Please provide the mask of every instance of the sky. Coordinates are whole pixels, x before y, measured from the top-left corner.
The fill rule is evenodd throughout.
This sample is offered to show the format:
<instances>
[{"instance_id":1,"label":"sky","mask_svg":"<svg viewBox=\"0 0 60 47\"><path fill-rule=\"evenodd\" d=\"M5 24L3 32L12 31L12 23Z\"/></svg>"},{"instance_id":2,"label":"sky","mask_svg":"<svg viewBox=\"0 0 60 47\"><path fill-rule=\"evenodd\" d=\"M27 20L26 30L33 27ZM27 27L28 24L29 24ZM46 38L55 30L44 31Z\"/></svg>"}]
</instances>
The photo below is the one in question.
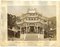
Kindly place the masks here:
<instances>
[{"instance_id":1,"label":"sky","mask_svg":"<svg viewBox=\"0 0 60 47\"><path fill-rule=\"evenodd\" d=\"M27 10L30 8L35 8L37 12L43 15L43 16L50 17L56 16L56 5L45 5L48 3L44 2L40 2L40 5L32 5L32 2L30 6L29 5L25 6L27 5L21 6L15 5L17 6L13 5L15 6L12 5L8 6L7 9L7 13L9 13L17 16L21 16L23 14L27 13ZM26 4L27 4L27 3L26 2Z\"/></svg>"}]
</instances>

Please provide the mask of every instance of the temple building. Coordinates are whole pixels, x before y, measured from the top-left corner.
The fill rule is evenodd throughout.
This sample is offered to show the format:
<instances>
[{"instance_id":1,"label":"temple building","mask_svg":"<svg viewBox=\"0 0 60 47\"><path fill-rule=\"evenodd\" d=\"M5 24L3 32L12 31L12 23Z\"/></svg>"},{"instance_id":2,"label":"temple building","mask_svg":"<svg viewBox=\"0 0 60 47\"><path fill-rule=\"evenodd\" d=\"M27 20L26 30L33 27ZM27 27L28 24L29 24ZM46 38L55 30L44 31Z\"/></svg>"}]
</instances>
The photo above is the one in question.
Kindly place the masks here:
<instances>
[{"instance_id":1,"label":"temple building","mask_svg":"<svg viewBox=\"0 0 60 47\"><path fill-rule=\"evenodd\" d=\"M45 27L48 23L47 17L43 16L38 12L37 11L34 7L33 9L28 9L26 13L24 14L22 14L21 18L20 16L20 21L18 22L16 22L20 28L21 33L38 33L43 34L44 33L44 29Z\"/></svg>"}]
</instances>

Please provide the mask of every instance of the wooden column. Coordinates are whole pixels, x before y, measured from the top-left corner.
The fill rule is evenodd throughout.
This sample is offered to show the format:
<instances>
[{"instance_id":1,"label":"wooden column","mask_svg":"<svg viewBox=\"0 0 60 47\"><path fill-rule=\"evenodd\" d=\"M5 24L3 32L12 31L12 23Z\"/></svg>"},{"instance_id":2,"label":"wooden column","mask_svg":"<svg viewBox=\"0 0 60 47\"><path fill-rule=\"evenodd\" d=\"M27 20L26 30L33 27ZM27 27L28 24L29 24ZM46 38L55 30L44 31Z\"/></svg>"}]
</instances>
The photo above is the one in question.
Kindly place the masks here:
<instances>
[{"instance_id":1,"label":"wooden column","mask_svg":"<svg viewBox=\"0 0 60 47\"><path fill-rule=\"evenodd\" d=\"M27 27L27 32L29 32L29 27Z\"/></svg>"},{"instance_id":2,"label":"wooden column","mask_svg":"<svg viewBox=\"0 0 60 47\"><path fill-rule=\"evenodd\" d=\"M34 32L38 31L37 30L35 26L34 27Z\"/></svg>"},{"instance_id":3,"label":"wooden column","mask_svg":"<svg viewBox=\"0 0 60 47\"><path fill-rule=\"evenodd\" d=\"M26 27L26 34L27 32L27 25Z\"/></svg>"},{"instance_id":4,"label":"wooden column","mask_svg":"<svg viewBox=\"0 0 60 47\"><path fill-rule=\"evenodd\" d=\"M30 27L28 27L28 33L30 31Z\"/></svg>"},{"instance_id":5,"label":"wooden column","mask_svg":"<svg viewBox=\"0 0 60 47\"><path fill-rule=\"evenodd\" d=\"M38 25L37 27L37 34L38 32Z\"/></svg>"}]
</instances>

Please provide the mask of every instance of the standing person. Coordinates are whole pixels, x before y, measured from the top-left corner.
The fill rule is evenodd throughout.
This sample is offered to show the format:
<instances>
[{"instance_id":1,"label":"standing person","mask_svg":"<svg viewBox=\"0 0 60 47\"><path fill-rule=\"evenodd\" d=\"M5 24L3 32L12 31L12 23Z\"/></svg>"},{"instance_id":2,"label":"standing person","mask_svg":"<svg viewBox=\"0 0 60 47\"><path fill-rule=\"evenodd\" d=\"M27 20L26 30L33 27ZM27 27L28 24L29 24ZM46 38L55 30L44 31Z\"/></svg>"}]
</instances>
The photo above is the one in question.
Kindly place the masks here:
<instances>
[{"instance_id":1,"label":"standing person","mask_svg":"<svg viewBox=\"0 0 60 47\"><path fill-rule=\"evenodd\" d=\"M15 38L20 38L20 32L21 34L20 29L20 27L17 27L17 31L15 36L17 37Z\"/></svg>"},{"instance_id":2,"label":"standing person","mask_svg":"<svg viewBox=\"0 0 60 47\"><path fill-rule=\"evenodd\" d=\"M16 38L20 38L20 31L17 31L15 35Z\"/></svg>"}]
</instances>

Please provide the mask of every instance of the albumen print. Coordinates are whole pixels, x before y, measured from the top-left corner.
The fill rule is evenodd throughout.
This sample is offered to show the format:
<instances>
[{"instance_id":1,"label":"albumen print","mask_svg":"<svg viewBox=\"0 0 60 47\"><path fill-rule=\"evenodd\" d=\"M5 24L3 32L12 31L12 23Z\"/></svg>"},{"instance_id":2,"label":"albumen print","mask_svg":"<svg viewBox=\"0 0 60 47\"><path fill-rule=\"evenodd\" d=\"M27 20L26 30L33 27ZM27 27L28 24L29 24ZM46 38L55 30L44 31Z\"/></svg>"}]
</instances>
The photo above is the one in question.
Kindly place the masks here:
<instances>
[{"instance_id":1,"label":"albumen print","mask_svg":"<svg viewBox=\"0 0 60 47\"><path fill-rule=\"evenodd\" d=\"M55 15L56 11L56 6L8 6L8 11L7 9L8 13L7 14L8 18L7 16L8 22L7 20L8 26L8 41L16 41L14 40L21 41L39 41L46 40L47 42L47 40L51 41L54 40L55 42L56 38L56 13ZM46 17L46 15L47 15L47 16Z\"/></svg>"}]
</instances>

